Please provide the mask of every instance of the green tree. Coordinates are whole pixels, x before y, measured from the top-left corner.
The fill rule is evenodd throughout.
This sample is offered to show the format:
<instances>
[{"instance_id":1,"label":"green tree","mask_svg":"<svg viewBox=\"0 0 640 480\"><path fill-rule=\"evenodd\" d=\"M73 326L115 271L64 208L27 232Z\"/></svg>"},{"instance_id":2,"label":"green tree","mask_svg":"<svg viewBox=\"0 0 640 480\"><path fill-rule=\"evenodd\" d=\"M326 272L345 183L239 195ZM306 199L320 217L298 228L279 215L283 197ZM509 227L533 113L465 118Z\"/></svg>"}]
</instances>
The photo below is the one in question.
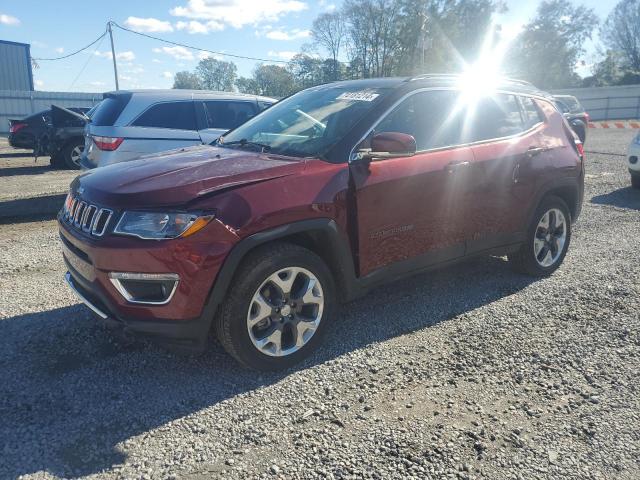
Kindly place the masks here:
<instances>
[{"instance_id":1,"label":"green tree","mask_svg":"<svg viewBox=\"0 0 640 480\"><path fill-rule=\"evenodd\" d=\"M609 15L602 26L600 31L600 35L605 45L610 49L620 53L625 67L630 70L640 73L640 0L621 0Z\"/></svg>"},{"instance_id":2,"label":"green tree","mask_svg":"<svg viewBox=\"0 0 640 480\"><path fill-rule=\"evenodd\" d=\"M255 95L260 95L261 93L258 85L254 79L245 77L239 77L235 83L236 87L240 93L243 93Z\"/></svg>"},{"instance_id":3,"label":"green tree","mask_svg":"<svg viewBox=\"0 0 640 480\"><path fill-rule=\"evenodd\" d=\"M175 74L174 78L174 82L173 89L202 89L202 84L199 77L194 73L186 71L180 71Z\"/></svg>"},{"instance_id":4,"label":"green tree","mask_svg":"<svg viewBox=\"0 0 640 480\"><path fill-rule=\"evenodd\" d=\"M196 68L196 73L200 79L204 89L219 91L233 91L237 76L237 68L235 63L215 59L215 58L208 57L201 60Z\"/></svg>"},{"instance_id":5,"label":"green tree","mask_svg":"<svg viewBox=\"0 0 640 480\"><path fill-rule=\"evenodd\" d=\"M287 96L293 93L296 89L294 79L290 72L286 68L276 65L270 65L260 64L255 69L253 73L253 78L258 88L259 94L279 98Z\"/></svg>"},{"instance_id":6,"label":"green tree","mask_svg":"<svg viewBox=\"0 0 640 480\"><path fill-rule=\"evenodd\" d=\"M504 11L505 7L501 0L400 0L402 7L399 32L402 47L398 67L398 74L412 74L424 72L449 72L461 70L466 63L472 63L478 56L485 37L489 33L493 15Z\"/></svg>"},{"instance_id":7,"label":"green tree","mask_svg":"<svg viewBox=\"0 0 640 480\"><path fill-rule=\"evenodd\" d=\"M323 83L333 78L335 71L333 67L326 78L322 60L301 53L294 56L288 63L287 68L291 74L296 84L296 89L303 89Z\"/></svg>"},{"instance_id":8,"label":"green tree","mask_svg":"<svg viewBox=\"0 0 640 480\"><path fill-rule=\"evenodd\" d=\"M599 23L593 10L582 6L575 6L568 0L546 0L539 5L536 16L524 29L517 38L509 52L507 67L509 74L529 81L542 88L560 88L580 84L580 79L574 69L584 51L584 41L591 38L593 30Z\"/></svg>"},{"instance_id":9,"label":"green tree","mask_svg":"<svg viewBox=\"0 0 640 480\"><path fill-rule=\"evenodd\" d=\"M346 40L346 27L343 16L340 12L334 12L332 13L324 13L320 15L314 20L312 28L312 36L316 42L324 48L331 55L333 69L331 80L339 80L339 75L338 58Z\"/></svg>"},{"instance_id":10,"label":"green tree","mask_svg":"<svg viewBox=\"0 0 640 480\"><path fill-rule=\"evenodd\" d=\"M604 59L594 65L592 69L592 77L588 77L583 80L583 84L586 86L601 86L616 85L620 80L623 73L620 67L620 56L616 51L608 50Z\"/></svg>"}]
</instances>

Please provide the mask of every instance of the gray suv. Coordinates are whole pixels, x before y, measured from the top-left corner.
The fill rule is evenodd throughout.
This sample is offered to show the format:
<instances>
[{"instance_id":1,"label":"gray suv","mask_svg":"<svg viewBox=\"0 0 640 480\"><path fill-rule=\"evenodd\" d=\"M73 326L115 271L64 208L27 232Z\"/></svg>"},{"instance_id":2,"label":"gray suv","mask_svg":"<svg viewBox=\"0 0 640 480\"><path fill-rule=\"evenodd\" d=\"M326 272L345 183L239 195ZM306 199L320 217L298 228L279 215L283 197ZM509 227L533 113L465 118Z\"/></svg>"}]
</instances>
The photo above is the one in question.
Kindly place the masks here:
<instances>
[{"instance_id":1,"label":"gray suv","mask_svg":"<svg viewBox=\"0 0 640 480\"><path fill-rule=\"evenodd\" d=\"M85 130L85 148L81 160L82 169L91 169L134 159L140 156L188 146L211 143L223 133L240 125L275 102L272 98L224 92L213 92L198 90L124 90L105 93Z\"/></svg>"}]
</instances>

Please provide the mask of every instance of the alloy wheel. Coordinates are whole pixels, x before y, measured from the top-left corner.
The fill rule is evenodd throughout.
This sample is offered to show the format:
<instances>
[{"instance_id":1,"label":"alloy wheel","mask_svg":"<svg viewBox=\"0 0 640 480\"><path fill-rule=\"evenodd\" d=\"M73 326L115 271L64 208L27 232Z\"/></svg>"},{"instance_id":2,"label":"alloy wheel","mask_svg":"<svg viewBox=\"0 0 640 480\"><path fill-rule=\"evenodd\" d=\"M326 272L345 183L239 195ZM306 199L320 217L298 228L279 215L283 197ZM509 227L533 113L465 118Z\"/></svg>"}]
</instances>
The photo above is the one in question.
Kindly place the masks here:
<instances>
[{"instance_id":1,"label":"alloy wheel","mask_svg":"<svg viewBox=\"0 0 640 480\"><path fill-rule=\"evenodd\" d=\"M543 267L549 267L555 264L561 256L564 248L567 236L567 221L565 216L560 209L554 208L547 211L541 218L536 229L533 247L535 257L538 264Z\"/></svg>"},{"instance_id":2,"label":"alloy wheel","mask_svg":"<svg viewBox=\"0 0 640 480\"><path fill-rule=\"evenodd\" d=\"M306 345L315 333L321 321L324 307L324 297L322 286L318 278L309 270L299 267L287 267L272 274L263 282L252 297L246 319L249 336L254 346L262 353L270 356L279 357L290 355Z\"/></svg>"},{"instance_id":3,"label":"alloy wheel","mask_svg":"<svg viewBox=\"0 0 640 480\"><path fill-rule=\"evenodd\" d=\"M81 154L83 153L84 147L85 146L79 145L73 148L71 152L71 161L76 165L80 165Z\"/></svg>"}]
</instances>

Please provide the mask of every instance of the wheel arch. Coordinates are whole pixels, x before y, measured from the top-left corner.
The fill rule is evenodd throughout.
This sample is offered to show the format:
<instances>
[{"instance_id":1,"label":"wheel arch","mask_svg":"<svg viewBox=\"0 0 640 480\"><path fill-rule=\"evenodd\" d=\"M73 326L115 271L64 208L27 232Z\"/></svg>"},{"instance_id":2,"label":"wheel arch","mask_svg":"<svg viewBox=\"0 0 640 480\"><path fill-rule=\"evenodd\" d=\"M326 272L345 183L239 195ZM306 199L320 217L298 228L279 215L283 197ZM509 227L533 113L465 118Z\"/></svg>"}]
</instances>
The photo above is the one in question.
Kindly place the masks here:
<instances>
[{"instance_id":1,"label":"wheel arch","mask_svg":"<svg viewBox=\"0 0 640 480\"><path fill-rule=\"evenodd\" d=\"M341 301L347 301L357 296L354 265L353 259L347 238L334 220L326 218L319 218L290 223L253 234L241 240L230 252L224 262L215 280L210 293L207 310L213 313L223 300L239 266L249 253L262 246L275 242L289 242L306 248L320 256L332 272Z\"/></svg>"},{"instance_id":2,"label":"wheel arch","mask_svg":"<svg viewBox=\"0 0 640 480\"><path fill-rule=\"evenodd\" d=\"M571 217L571 223L575 223L581 211L583 196L583 188L577 178L567 178L557 180L547 185L539 191L535 201L531 205L525 228L533 221L533 215L542 201L549 196L556 196L562 199L568 206Z\"/></svg>"}]
</instances>

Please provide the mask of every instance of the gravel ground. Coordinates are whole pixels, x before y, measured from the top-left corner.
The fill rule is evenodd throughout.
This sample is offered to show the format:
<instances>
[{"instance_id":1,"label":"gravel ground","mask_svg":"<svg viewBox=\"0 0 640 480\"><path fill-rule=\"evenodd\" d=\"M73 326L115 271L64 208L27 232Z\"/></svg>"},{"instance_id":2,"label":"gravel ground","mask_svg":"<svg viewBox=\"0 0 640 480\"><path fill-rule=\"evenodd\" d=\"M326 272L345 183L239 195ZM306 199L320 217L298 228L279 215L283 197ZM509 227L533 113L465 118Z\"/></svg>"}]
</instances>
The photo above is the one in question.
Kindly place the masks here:
<instances>
[{"instance_id":1,"label":"gravel ground","mask_svg":"<svg viewBox=\"0 0 640 480\"><path fill-rule=\"evenodd\" d=\"M9 146L6 138L0 138L0 185L0 203L11 200L49 195L68 191L68 186L80 171L55 170L50 167L49 157L39 157L36 162L31 151L15 149Z\"/></svg>"},{"instance_id":2,"label":"gravel ground","mask_svg":"<svg viewBox=\"0 0 640 480\"><path fill-rule=\"evenodd\" d=\"M63 269L54 221L0 225L0 478L47 478L72 477L165 479L252 478L349 478L640 479L640 251L640 192L630 190L623 154L632 131L591 131L587 149L604 153L588 155L588 176L584 208L564 264L552 278L537 281L512 273L503 258L486 258L393 284L345 307L329 333L325 348L292 372L260 375L240 368L215 344L206 355L197 358L181 357L145 343L122 344L96 322L62 284Z\"/></svg>"}]
</instances>

